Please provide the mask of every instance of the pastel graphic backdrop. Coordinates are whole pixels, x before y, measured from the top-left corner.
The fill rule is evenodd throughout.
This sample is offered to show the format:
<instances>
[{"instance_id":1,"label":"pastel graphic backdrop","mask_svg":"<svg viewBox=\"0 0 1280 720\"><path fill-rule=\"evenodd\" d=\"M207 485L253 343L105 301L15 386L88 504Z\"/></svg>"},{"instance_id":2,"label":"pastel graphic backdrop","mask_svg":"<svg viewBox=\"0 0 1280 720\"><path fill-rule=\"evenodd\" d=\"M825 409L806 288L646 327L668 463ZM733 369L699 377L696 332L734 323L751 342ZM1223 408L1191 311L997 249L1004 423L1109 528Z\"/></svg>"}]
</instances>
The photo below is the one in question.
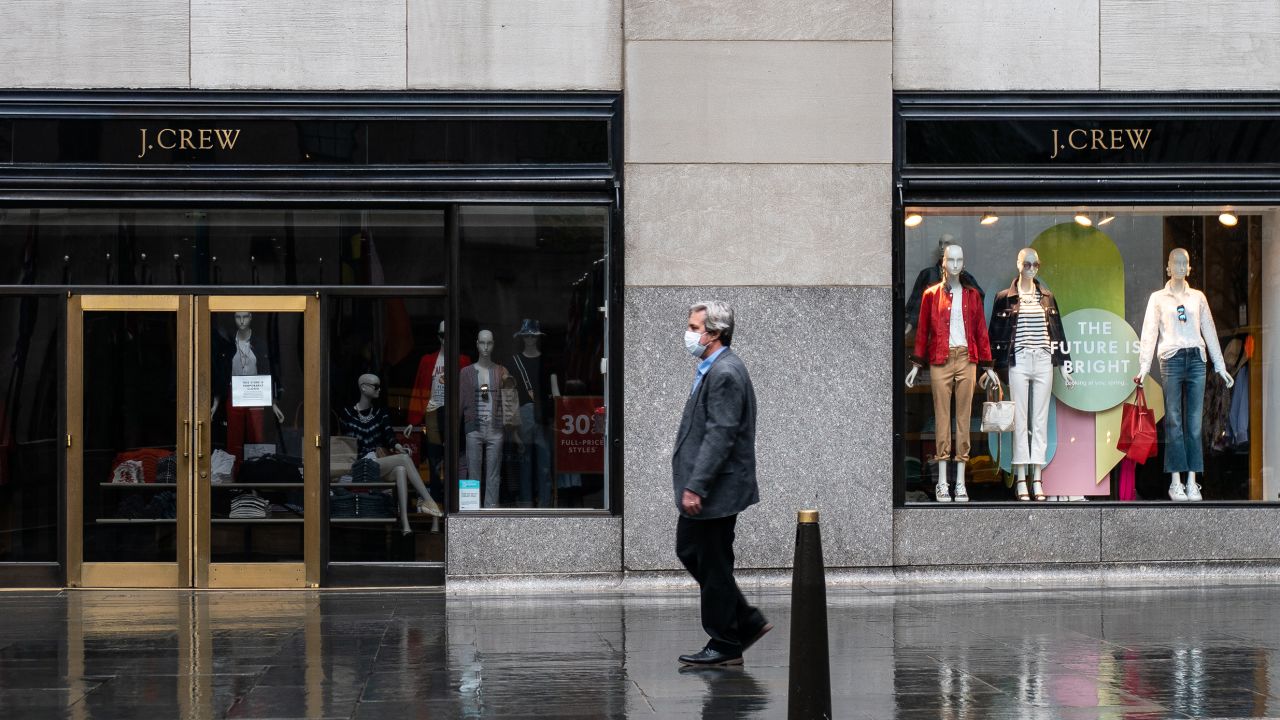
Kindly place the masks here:
<instances>
[{"instance_id":1,"label":"pastel graphic backdrop","mask_svg":"<svg viewBox=\"0 0 1280 720\"><path fill-rule=\"evenodd\" d=\"M1059 373L1055 373L1054 385L1056 426L1049 429L1051 443L1070 451L1054 454L1044 471L1045 489L1051 495L1109 495L1109 473L1124 456L1114 449L1120 430L1122 404L1134 394L1132 379L1138 368L1138 331L1125 321L1125 271L1123 258L1115 242L1104 231L1067 221L1044 230L1031 244L1041 258L1040 278L1055 295L1072 359L1071 370L1077 386L1068 390ZM1163 396L1158 384L1149 380L1146 385L1147 402L1156 412L1157 421L1163 414Z\"/></svg>"}]
</instances>

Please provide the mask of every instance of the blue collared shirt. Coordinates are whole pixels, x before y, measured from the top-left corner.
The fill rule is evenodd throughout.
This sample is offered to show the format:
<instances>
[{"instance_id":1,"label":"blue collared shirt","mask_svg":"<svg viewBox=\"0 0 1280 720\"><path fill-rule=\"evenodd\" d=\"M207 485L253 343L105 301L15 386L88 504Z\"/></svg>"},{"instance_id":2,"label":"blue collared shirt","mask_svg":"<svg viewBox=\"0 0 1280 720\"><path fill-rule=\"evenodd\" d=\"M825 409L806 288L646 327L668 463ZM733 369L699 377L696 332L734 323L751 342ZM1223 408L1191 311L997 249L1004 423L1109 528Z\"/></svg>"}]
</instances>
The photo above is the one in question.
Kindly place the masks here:
<instances>
[{"instance_id":1,"label":"blue collared shirt","mask_svg":"<svg viewBox=\"0 0 1280 720\"><path fill-rule=\"evenodd\" d=\"M710 356L704 359L699 363L690 394L691 396L696 393L702 379L709 370L715 360L726 348L722 347Z\"/></svg>"}]
</instances>

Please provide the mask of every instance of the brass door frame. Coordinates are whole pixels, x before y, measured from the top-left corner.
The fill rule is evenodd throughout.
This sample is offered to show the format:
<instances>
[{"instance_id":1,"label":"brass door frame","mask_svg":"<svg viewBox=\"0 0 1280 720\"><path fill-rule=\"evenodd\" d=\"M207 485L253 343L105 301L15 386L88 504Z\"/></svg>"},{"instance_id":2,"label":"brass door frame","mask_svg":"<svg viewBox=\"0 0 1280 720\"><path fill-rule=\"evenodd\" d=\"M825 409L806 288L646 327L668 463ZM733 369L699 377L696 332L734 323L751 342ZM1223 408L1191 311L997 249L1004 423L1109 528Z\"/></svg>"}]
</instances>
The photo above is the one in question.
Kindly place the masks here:
<instances>
[{"instance_id":1,"label":"brass door frame","mask_svg":"<svg viewBox=\"0 0 1280 720\"><path fill-rule=\"evenodd\" d=\"M263 588L318 587L320 579L320 341L319 295L254 296L235 295L197 296L195 315L195 353L197 358L209 358L211 351L212 313L244 312L301 313L304 320L303 341L303 456L304 498L303 563L212 563L211 558L211 454L203 450L211 447L211 369L207 363L198 364L195 385L195 422L198 451L193 476L196 517L193 565L194 570L193 585L200 588Z\"/></svg>"},{"instance_id":2,"label":"brass door frame","mask_svg":"<svg viewBox=\"0 0 1280 720\"><path fill-rule=\"evenodd\" d=\"M190 297L178 295L69 295L67 306L66 401L66 434L65 442L67 483L66 520L67 544L67 584L71 587L180 587L189 585L191 574L191 494L190 425L192 385L192 305ZM117 311L171 313L176 316L177 388L175 403L175 458L177 462L177 542L175 562L85 562L83 558L84 516L83 424L84 398L84 313Z\"/></svg>"},{"instance_id":3,"label":"brass door frame","mask_svg":"<svg viewBox=\"0 0 1280 720\"><path fill-rule=\"evenodd\" d=\"M69 295L67 306L66 406L67 530L67 584L71 587L195 587L199 588L318 587L320 578L320 447L320 342L319 293L312 296L100 295ZM97 311L171 312L176 315L178 359L176 412L177 508L177 557L174 563L83 562L83 515L84 313ZM304 408L302 449L304 477L304 560L300 563L211 563L211 440L212 368L207 360L211 355L212 312L246 311L301 313L304 319Z\"/></svg>"}]
</instances>

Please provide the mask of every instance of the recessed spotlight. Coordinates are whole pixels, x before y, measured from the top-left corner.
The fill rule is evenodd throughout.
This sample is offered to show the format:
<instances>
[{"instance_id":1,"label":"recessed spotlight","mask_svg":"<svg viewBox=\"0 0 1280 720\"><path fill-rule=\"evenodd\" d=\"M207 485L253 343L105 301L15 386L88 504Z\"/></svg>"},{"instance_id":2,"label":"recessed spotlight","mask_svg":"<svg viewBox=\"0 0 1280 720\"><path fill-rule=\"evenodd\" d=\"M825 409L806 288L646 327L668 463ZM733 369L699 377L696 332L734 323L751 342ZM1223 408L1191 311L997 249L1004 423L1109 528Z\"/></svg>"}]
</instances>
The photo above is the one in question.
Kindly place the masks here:
<instances>
[{"instance_id":1,"label":"recessed spotlight","mask_svg":"<svg viewBox=\"0 0 1280 720\"><path fill-rule=\"evenodd\" d=\"M1095 224L1099 227L1104 226L1110 223L1115 220L1115 215L1108 215L1100 220Z\"/></svg>"},{"instance_id":2,"label":"recessed spotlight","mask_svg":"<svg viewBox=\"0 0 1280 720\"><path fill-rule=\"evenodd\" d=\"M999 217L992 213L985 213L980 220L980 224L986 226L994 224L999 221Z\"/></svg>"},{"instance_id":3,"label":"recessed spotlight","mask_svg":"<svg viewBox=\"0 0 1280 720\"><path fill-rule=\"evenodd\" d=\"M906 216L904 223L906 227L917 227L923 222L923 216L917 213L911 213Z\"/></svg>"},{"instance_id":4,"label":"recessed spotlight","mask_svg":"<svg viewBox=\"0 0 1280 720\"><path fill-rule=\"evenodd\" d=\"M1223 212L1218 217L1219 222L1226 227L1235 227L1238 223L1238 218L1235 214L1228 212Z\"/></svg>"},{"instance_id":5,"label":"recessed spotlight","mask_svg":"<svg viewBox=\"0 0 1280 720\"><path fill-rule=\"evenodd\" d=\"M1093 225L1092 221L1086 214L1082 213L1077 213L1073 218L1076 223L1084 227L1089 227Z\"/></svg>"}]
</instances>

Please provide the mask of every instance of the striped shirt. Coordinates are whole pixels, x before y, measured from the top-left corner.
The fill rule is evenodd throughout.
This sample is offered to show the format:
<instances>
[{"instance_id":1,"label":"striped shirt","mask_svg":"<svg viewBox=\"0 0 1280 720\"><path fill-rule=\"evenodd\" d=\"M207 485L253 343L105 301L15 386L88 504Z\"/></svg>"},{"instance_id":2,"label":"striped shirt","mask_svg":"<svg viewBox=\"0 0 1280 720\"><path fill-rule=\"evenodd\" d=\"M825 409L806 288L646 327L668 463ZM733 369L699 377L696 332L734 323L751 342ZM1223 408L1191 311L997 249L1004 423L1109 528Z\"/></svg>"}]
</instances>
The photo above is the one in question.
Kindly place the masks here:
<instances>
[{"instance_id":1,"label":"striped shirt","mask_svg":"<svg viewBox=\"0 0 1280 720\"><path fill-rule=\"evenodd\" d=\"M351 405L340 410L339 417L343 434L355 437L357 441L358 455L362 457L380 447L388 450L394 447L396 440L388 411L384 408L371 408L368 414L363 415Z\"/></svg>"},{"instance_id":2,"label":"striped shirt","mask_svg":"<svg viewBox=\"0 0 1280 720\"><path fill-rule=\"evenodd\" d=\"M1014 339L1014 350L1027 349L1038 349L1049 350L1051 346L1044 308L1041 303L1040 292L1030 293L1019 293L1019 310Z\"/></svg>"}]
</instances>

